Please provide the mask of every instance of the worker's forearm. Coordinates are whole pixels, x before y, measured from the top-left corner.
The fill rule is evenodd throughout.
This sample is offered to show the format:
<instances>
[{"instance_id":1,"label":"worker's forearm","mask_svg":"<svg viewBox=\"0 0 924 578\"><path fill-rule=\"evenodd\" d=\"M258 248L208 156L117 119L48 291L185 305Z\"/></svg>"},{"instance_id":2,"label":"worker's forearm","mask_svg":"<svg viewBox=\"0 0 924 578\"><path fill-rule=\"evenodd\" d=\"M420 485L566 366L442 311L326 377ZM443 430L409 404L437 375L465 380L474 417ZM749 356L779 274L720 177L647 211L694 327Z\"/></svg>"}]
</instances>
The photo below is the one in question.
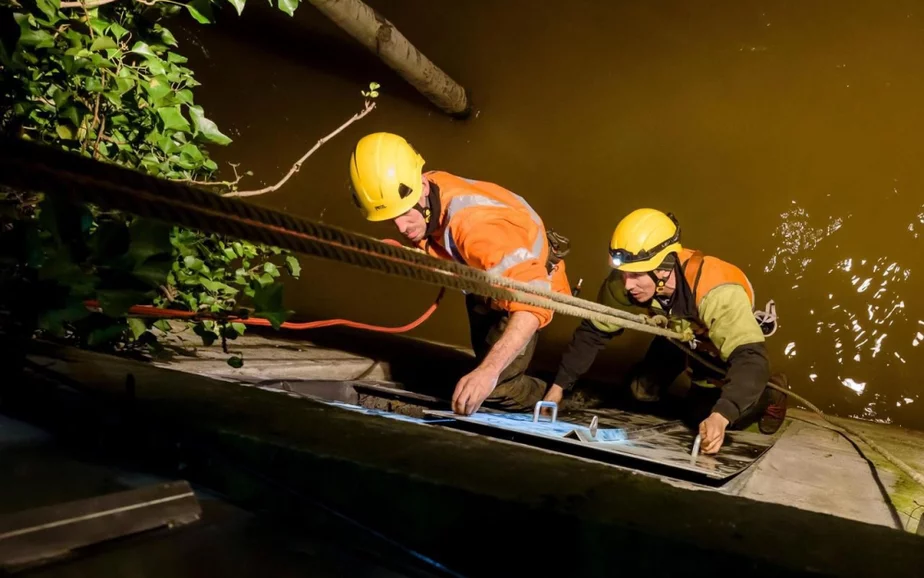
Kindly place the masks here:
<instances>
[{"instance_id":1,"label":"worker's forearm","mask_svg":"<svg viewBox=\"0 0 924 578\"><path fill-rule=\"evenodd\" d=\"M569 345L562 356L557 374L554 383L565 389L570 389L579 378L590 369L599 351L603 349L612 334L603 331L595 327L592 322L585 320L576 329Z\"/></svg>"},{"instance_id":2,"label":"worker's forearm","mask_svg":"<svg viewBox=\"0 0 924 578\"><path fill-rule=\"evenodd\" d=\"M529 341L539 328L539 319L534 315L526 311L517 311L511 314L506 327L502 335L492 347L478 368L487 371L498 376L516 357Z\"/></svg>"},{"instance_id":3,"label":"worker's forearm","mask_svg":"<svg viewBox=\"0 0 924 578\"><path fill-rule=\"evenodd\" d=\"M740 415L757 403L769 380L770 372L769 361L765 345L762 342L738 346L729 358L729 367L726 374L728 381L722 388L720 399L716 402L713 411L722 415L732 424L739 419Z\"/></svg>"}]
</instances>

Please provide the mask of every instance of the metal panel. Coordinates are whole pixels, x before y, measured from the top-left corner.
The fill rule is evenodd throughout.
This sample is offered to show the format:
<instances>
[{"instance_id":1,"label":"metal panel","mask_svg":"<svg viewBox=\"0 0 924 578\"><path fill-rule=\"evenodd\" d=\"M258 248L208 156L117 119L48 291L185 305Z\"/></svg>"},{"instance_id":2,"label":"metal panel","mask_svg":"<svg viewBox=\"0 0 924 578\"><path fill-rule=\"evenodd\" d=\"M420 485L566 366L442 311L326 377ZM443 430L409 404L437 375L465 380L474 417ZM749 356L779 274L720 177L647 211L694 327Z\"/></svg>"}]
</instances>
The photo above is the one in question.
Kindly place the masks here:
<instances>
[{"instance_id":1,"label":"metal panel","mask_svg":"<svg viewBox=\"0 0 924 578\"><path fill-rule=\"evenodd\" d=\"M426 413L435 417L455 420L457 427L488 435L611 463L630 466L687 479L707 479L715 482L724 481L743 471L773 445L774 437L746 431L728 431L722 450L715 456L700 455L694 458L690 455L696 433L679 421L666 421L654 416L624 412L617 410L585 410L571 413L553 423L545 416L535 423L533 414L476 413L470 416L457 415L449 411L431 411ZM598 419L596 437L591 435L590 422L595 415Z\"/></svg>"}]
</instances>

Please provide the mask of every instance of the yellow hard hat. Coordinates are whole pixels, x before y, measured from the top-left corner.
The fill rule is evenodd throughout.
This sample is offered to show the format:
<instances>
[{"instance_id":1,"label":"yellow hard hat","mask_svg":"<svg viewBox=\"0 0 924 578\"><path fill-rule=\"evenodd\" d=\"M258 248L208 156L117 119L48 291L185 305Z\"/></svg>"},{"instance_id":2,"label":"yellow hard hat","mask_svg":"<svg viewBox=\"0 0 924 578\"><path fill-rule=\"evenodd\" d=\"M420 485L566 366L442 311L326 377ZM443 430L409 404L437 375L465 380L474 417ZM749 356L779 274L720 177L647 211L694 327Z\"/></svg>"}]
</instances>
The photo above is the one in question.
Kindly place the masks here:
<instances>
[{"instance_id":1,"label":"yellow hard hat","mask_svg":"<svg viewBox=\"0 0 924 578\"><path fill-rule=\"evenodd\" d=\"M681 251L680 236L680 226L673 214L646 208L636 210L622 219L616 227L611 238L610 249L611 265L621 271L630 272L649 272L658 268L670 253Z\"/></svg>"},{"instance_id":2,"label":"yellow hard hat","mask_svg":"<svg viewBox=\"0 0 924 578\"><path fill-rule=\"evenodd\" d=\"M422 191L422 168L425 161L403 137L391 133L377 132L366 136L359 140L351 156L350 163L350 172L353 188L353 200L368 221L381 221L393 219L405 213L419 201Z\"/></svg>"}]
</instances>

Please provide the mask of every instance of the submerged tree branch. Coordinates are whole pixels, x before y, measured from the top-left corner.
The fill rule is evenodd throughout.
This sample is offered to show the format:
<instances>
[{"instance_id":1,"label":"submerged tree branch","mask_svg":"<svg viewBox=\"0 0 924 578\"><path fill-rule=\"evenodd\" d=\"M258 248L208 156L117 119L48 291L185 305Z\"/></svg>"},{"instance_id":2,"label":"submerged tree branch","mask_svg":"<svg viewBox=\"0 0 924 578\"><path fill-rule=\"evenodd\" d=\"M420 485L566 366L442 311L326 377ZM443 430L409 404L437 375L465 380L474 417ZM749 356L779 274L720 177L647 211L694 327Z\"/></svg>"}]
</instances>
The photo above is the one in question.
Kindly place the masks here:
<instances>
[{"instance_id":1,"label":"submerged tree branch","mask_svg":"<svg viewBox=\"0 0 924 578\"><path fill-rule=\"evenodd\" d=\"M227 197L245 197L261 195L267 193L277 190L287 182L293 175L299 171L302 164L325 143L338 134L352 123L364 117L375 108L375 103L371 101L366 101L364 109L354 115L334 131L317 141L317 143L295 163L289 171L280 181L273 185L265 187L261 189L248 191L234 191L223 194Z\"/></svg>"}]
</instances>

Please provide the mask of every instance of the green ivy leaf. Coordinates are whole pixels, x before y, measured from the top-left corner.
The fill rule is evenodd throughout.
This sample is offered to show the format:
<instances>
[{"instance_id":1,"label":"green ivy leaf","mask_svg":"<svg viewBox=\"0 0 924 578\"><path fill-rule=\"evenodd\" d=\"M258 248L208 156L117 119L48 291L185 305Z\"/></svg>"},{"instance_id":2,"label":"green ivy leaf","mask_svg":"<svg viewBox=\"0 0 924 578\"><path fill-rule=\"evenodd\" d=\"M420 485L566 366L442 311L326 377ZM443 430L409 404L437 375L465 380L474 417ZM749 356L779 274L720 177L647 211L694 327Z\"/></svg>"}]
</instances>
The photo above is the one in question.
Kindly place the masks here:
<instances>
[{"instance_id":1,"label":"green ivy leaf","mask_svg":"<svg viewBox=\"0 0 924 578\"><path fill-rule=\"evenodd\" d=\"M112 34L118 41L129 32L118 23L113 23L108 27L108 32Z\"/></svg>"},{"instance_id":2,"label":"green ivy leaf","mask_svg":"<svg viewBox=\"0 0 924 578\"><path fill-rule=\"evenodd\" d=\"M221 145L226 145L232 142L230 138L220 132L215 123L204 116L202 107L196 106L190 106L189 111L197 134L202 136L205 141Z\"/></svg>"},{"instance_id":3,"label":"green ivy leaf","mask_svg":"<svg viewBox=\"0 0 924 578\"><path fill-rule=\"evenodd\" d=\"M299 0L279 0L278 5L279 9L290 16L294 16L294 12L297 8L299 4Z\"/></svg>"},{"instance_id":4,"label":"green ivy leaf","mask_svg":"<svg viewBox=\"0 0 924 578\"><path fill-rule=\"evenodd\" d=\"M98 36L93 42L90 48L91 51L96 52L108 49L114 49L118 47L115 41L111 37L105 36Z\"/></svg>"},{"instance_id":5,"label":"green ivy leaf","mask_svg":"<svg viewBox=\"0 0 924 578\"><path fill-rule=\"evenodd\" d=\"M238 335L242 335L244 334L246 329L246 325L242 323L238 322L232 322L230 325Z\"/></svg>"},{"instance_id":6,"label":"green ivy leaf","mask_svg":"<svg viewBox=\"0 0 924 578\"><path fill-rule=\"evenodd\" d=\"M138 318L128 318L127 322L133 338L136 340L143 334L147 331L147 328L144 321Z\"/></svg>"},{"instance_id":7,"label":"green ivy leaf","mask_svg":"<svg viewBox=\"0 0 924 578\"><path fill-rule=\"evenodd\" d=\"M280 274L276 265L271 262L265 262L263 268L265 272L273 277L278 277Z\"/></svg>"},{"instance_id":8,"label":"green ivy leaf","mask_svg":"<svg viewBox=\"0 0 924 578\"><path fill-rule=\"evenodd\" d=\"M186 131L190 130L190 126L188 122L183 116L178 105L173 107L165 107L157 109L157 112L163 123L165 130L177 130Z\"/></svg>"},{"instance_id":9,"label":"green ivy leaf","mask_svg":"<svg viewBox=\"0 0 924 578\"><path fill-rule=\"evenodd\" d=\"M242 367L244 363L243 359L237 356L233 356L227 359L228 365L234 368L238 369Z\"/></svg>"},{"instance_id":10,"label":"green ivy leaf","mask_svg":"<svg viewBox=\"0 0 924 578\"><path fill-rule=\"evenodd\" d=\"M191 256L185 256L184 259L184 265L189 269L195 271L200 271L203 269L204 265L203 261L197 257Z\"/></svg>"},{"instance_id":11,"label":"green ivy leaf","mask_svg":"<svg viewBox=\"0 0 924 578\"><path fill-rule=\"evenodd\" d=\"M66 124L58 124L56 127L56 132L60 138L67 140L73 140L75 136L74 129L70 126Z\"/></svg>"},{"instance_id":12,"label":"green ivy leaf","mask_svg":"<svg viewBox=\"0 0 924 578\"><path fill-rule=\"evenodd\" d=\"M135 43L130 51L132 53L144 56L150 58L156 58L156 56L147 43L140 41Z\"/></svg>"},{"instance_id":13,"label":"green ivy leaf","mask_svg":"<svg viewBox=\"0 0 924 578\"><path fill-rule=\"evenodd\" d=\"M164 28L161 32L161 38L164 44L171 46L178 46L178 43L174 36L168 29Z\"/></svg>"},{"instance_id":14,"label":"green ivy leaf","mask_svg":"<svg viewBox=\"0 0 924 578\"><path fill-rule=\"evenodd\" d=\"M292 311L284 310L282 302L282 295L283 287L281 283L273 283L270 285L256 290L253 299L256 307L255 316L265 318L269 320L274 328L278 330L281 324L291 315Z\"/></svg>"},{"instance_id":15,"label":"green ivy leaf","mask_svg":"<svg viewBox=\"0 0 924 578\"><path fill-rule=\"evenodd\" d=\"M146 62L149 72L154 75L162 75L166 73L166 68L164 64L160 59L154 58L149 58Z\"/></svg>"},{"instance_id":16,"label":"green ivy leaf","mask_svg":"<svg viewBox=\"0 0 924 578\"><path fill-rule=\"evenodd\" d=\"M167 59L169 63L173 63L180 64L188 62L188 58L177 53L173 52L169 52L167 55Z\"/></svg>"},{"instance_id":17,"label":"green ivy leaf","mask_svg":"<svg viewBox=\"0 0 924 578\"><path fill-rule=\"evenodd\" d=\"M55 24L60 19L57 12L60 6L59 0L37 0L36 3L37 7L47 16L50 24Z\"/></svg>"},{"instance_id":18,"label":"green ivy leaf","mask_svg":"<svg viewBox=\"0 0 924 578\"><path fill-rule=\"evenodd\" d=\"M201 163L204 159L202 153L198 147L191 143L188 143L179 148L180 153L192 161L196 163Z\"/></svg>"},{"instance_id":19,"label":"green ivy leaf","mask_svg":"<svg viewBox=\"0 0 924 578\"><path fill-rule=\"evenodd\" d=\"M187 89L183 89L178 91L177 91L175 95L178 102L191 105L193 102L193 92Z\"/></svg>"},{"instance_id":20,"label":"green ivy leaf","mask_svg":"<svg viewBox=\"0 0 924 578\"><path fill-rule=\"evenodd\" d=\"M180 147L170 136L163 135L157 140L157 145L161 150L167 154L172 154L178 152Z\"/></svg>"},{"instance_id":21,"label":"green ivy leaf","mask_svg":"<svg viewBox=\"0 0 924 578\"><path fill-rule=\"evenodd\" d=\"M56 108L60 110L72 101L73 93L67 90L56 90L52 98Z\"/></svg>"},{"instance_id":22,"label":"green ivy leaf","mask_svg":"<svg viewBox=\"0 0 924 578\"><path fill-rule=\"evenodd\" d=\"M201 337L205 346L210 346L217 340L219 336L208 328L206 326L203 322L200 322L195 325L193 330L197 335Z\"/></svg>"},{"instance_id":23,"label":"green ivy leaf","mask_svg":"<svg viewBox=\"0 0 924 578\"><path fill-rule=\"evenodd\" d=\"M169 321L165 319L157 320L153 325L154 327L168 334L171 330L171 327Z\"/></svg>"},{"instance_id":24,"label":"green ivy leaf","mask_svg":"<svg viewBox=\"0 0 924 578\"><path fill-rule=\"evenodd\" d=\"M171 94L172 90L166 77L162 75L152 78L149 82L143 83L146 89L152 103L159 106L166 97Z\"/></svg>"},{"instance_id":25,"label":"green ivy leaf","mask_svg":"<svg viewBox=\"0 0 924 578\"><path fill-rule=\"evenodd\" d=\"M223 283L203 278L200 278L201 285L208 291L216 293L225 293L231 295L235 294L239 291Z\"/></svg>"},{"instance_id":26,"label":"green ivy leaf","mask_svg":"<svg viewBox=\"0 0 924 578\"><path fill-rule=\"evenodd\" d=\"M246 0L228 0L233 5L237 12L239 16L242 15L245 5Z\"/></svg>"},{"instance_id":27,"label":"green ivy leaf","mask_svg":"<svg viewBox=\"0 0 924 578\"><path fill-rule=\"evenodd\" d=\"M80 116L78 116L76 107L70 106L61 111L61 117L71 121L71 124L75 126L80 126Z\"/></svg>"},{"instance_id":28,"label":"green ivy leaf","mask_svg":"<svg viewBox=\"0 0 924 578\"><path fill-rule=\"evenodd\" d=\"M86 78L84 85L87 91L94 92L102 92L104 88L102 81L96 76L91 76Z\"/></svg>"},{"instance_id":29,"label":"green ivy leaf","mask_svg":"<svg viewBox=\"0 0 924 578\"><path fill-rule=\"evenodd\" d=\"M44 48L49 48L54 47L54 39L51 34L43 30L33 30L29 29L21 34L19 38L19 44L23 46L35 49Z\"/></svg>"},{"instance_id":30,"label":"green ivy leaf","mask_svg":"<svg viewBox=\"0 0 924 578\"><path fill-rule=\"evenodd\" d=\"M98 53L94 53L89 56L90 60L94 67L99 68L104 68L111 69L115 68L115 65L102 55ZM113 49L106 49L107 53ZM112 40L107 38L107 40Z\"/></svg>"},{"instance_id":31,"label":"green ivy leaf","mask_svg":"<svg viewBox=\"0 0 924 578\"><path fill-rule=\"evenodd\" d=\"M295 278L299 278L301 270L300 264L296 257L292 256L286 256L286 266L291 276Z\"/></svg>"},{"instance_id":32,"label":"green ivy leaf","mask_svg":"<svg viewBox=\"0 0 924 578\"><path fill-rule=\"evenodd\" d=\"M120 77L116 79L116 84L119 95L123 95L134 87L135 83L133 79Z\"/></svg>"},{"instance_id":33,"label":"green ivy leaf","mask_svg":"<svg viewBox=\"0 0 924 578\"><path fill-rule=\"evenodd\" d=\"M195 20L201 24L210 24L211 22L209 18L212 16L209 0L193 0L193 1L185 5L189 13Z\"/></svg>"},{"instance_id":34,"label":"green ivy leaf","mask_svg":"<svg viewBox=\"0 0 924 578\"><path fill-rule=\"evenodd\" d=\"M109 25L109 22L100 19L93 16L90 20L90 24L94 31L99 35L104 35ZM92 11L91 15L95 13Z\"/></svg>"}]
</instances>

